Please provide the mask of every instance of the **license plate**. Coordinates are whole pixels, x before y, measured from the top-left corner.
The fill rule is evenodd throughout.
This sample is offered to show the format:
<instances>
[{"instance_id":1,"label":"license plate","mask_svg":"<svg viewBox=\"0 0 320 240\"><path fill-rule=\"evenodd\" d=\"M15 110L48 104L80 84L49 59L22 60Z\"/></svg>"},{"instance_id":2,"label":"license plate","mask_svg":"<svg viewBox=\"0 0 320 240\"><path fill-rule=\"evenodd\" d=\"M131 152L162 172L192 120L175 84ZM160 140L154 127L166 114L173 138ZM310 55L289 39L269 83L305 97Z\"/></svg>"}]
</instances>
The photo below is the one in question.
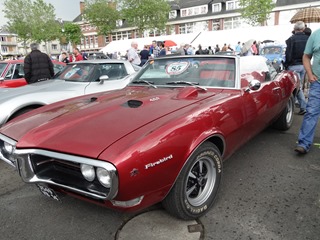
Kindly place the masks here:
<instances>
[{"instance_id":1,"label":"license plate","mask_svg":"<svg viewBox=\"0 0 320 240\"><path fill-rule=\"evenodd\" d=\"M39 189L42 194L53 199L57 201L61 201L57 194L56 194L54 190L46 186L40 185L39 184L37 185Z\"/></svg>"}]
</instances>

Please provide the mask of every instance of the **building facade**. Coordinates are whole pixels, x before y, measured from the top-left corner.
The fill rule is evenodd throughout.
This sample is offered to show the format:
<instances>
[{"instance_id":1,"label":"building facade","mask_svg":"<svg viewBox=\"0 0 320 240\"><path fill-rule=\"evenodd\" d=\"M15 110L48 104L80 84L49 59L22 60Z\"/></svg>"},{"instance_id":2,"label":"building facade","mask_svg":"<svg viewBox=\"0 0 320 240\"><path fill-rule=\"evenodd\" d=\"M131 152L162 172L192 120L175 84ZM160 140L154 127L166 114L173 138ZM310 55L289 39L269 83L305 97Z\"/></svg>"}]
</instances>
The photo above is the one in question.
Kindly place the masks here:
<instances>
[{"instance_id":1,"label":"building facade","mask_svg":"<svg viewBox=\"0 0 320 240\"><path fill-rule=\"evenodd\" d=\"M112 41L130 39L142 37L154 37L164 35L186 34L199 32L214 31L220 31L234 29L252 27L241 18L239 0L168 0L171 7L169 15L169 20L167 24L166 30L161 32L156 29L152 29L144 32L142 36L137 35L136 29L126 25L125 20L120 20L118 23L119 28L107 36L99 36L95 27L91 26L83 19L84 2L80 2L80 14L73 22L80 25L84 36L78 48L83 51L94 50L98 50L102 48ZM288 24L291 17L300 9L308 7L320 7L320 1L308 0L274 0L275 7L270 14L267 24L269 26Z\"/></svg>"},{"instance_id":2,"label":"building facade","mask_svg":"<svg viewBox=\"0 0 320 240\"><path fill-rule=\"evenodd\" d=\"M0 58L3 59L15 56L19 54L18 48L17 35L4 31L0 31Z\"/></svg>"}]
</instances>

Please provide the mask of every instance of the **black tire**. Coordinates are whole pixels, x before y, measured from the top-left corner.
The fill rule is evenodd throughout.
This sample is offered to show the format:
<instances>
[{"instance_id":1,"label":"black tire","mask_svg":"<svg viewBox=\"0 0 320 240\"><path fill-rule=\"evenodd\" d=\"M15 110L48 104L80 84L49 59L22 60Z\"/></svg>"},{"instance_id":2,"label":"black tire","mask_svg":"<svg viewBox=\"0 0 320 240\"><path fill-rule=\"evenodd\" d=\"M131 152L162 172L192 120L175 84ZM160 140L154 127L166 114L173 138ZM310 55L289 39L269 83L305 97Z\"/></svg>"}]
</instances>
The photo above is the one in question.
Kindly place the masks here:
<instances>
[{"instance_id":1,"label":"black tire","mask_svg":"<svg viewBox=\"0 0 320 240\"><path fill-rule=\"evenodd\" d=\"M222 157L217 147L212 142L205 142L192 154L180 173L173 187L162 203L165 209L172 215L178 218L188 220L197 219L207 213L212 206L216 197L220 185L222 174Z\"/></svg>"},{"instance_id":2,"label":"black tire","mask_svg":"<svg viewBox=\"0 0 320 240\"><path fill-rule=\"evenodd\" d=\"M287 104L285 108L278 119L277 119L273 125L274 128L284 131L289 129L292 126L294 113L294 98L292 95L288 100Z\"/></svg>"}]
</instances>

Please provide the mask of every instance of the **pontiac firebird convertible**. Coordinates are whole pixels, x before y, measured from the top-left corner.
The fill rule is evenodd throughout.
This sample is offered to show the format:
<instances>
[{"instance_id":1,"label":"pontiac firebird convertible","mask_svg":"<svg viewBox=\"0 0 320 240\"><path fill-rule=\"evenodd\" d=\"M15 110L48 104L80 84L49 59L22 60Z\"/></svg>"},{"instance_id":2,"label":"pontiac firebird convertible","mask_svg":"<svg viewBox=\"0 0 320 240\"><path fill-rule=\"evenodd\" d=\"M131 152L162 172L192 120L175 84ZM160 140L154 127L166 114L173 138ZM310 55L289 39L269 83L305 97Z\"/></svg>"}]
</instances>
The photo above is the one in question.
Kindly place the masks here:
<instances>
[{"instance_id":1,"label":"pontiac firebird convertible","mask_svg":"<svg viewBox=\"0 0 320 240\"><path fill-rule=\"evenodd\" d=\"M288 130L293 122L294 99L297 89L298 78L295 73L284 71L278 74L272 66L267 65L266 59L260 56L241 57L235 56L216 56L177 56L161 58L149 61L126 88L105 93L97 93L63 101L46 106L20 116L8 123L0 129L0 139L1 159L16 168L24 182L35 183L44 194L56 199L63 193L115 209L138 211L160 202L168 212L181 219L195 219L207 213L214 203L220 184L223 167L223 160L227 158L238 148L269 125L282 130Z\"/></svg>"}]
</instances>

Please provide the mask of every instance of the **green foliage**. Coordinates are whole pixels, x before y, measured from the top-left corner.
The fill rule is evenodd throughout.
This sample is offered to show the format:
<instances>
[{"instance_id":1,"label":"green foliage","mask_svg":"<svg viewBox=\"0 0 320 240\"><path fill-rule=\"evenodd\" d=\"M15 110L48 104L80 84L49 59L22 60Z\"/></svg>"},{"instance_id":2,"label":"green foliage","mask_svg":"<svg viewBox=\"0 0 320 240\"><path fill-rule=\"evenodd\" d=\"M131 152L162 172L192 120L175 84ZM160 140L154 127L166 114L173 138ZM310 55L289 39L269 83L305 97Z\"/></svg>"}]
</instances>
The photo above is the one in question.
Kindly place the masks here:
<instances>
[{"instance_id":1,"label":"green foliage","mask_svg":"<svg viewBox=\"0 0 320 240\"><path fill-rule=\"evenodd\" d=\"M250 24L254 26L259 25L263 25L269 17L270 13L275 6L274 1L272 0L239 0L239 6L241 7L240 11L241 13L241 17L247 21Z\"/></svg>"},{"instance_id":2,"label":"green foliage","mask_svg":"<svg viewBox=\"0 0 320 240\"><path fill-rule=\"evenodd\" d=\"M31 14L32 12L32 16L28 21L31 26L32 30L32 34L31 39L37 42L45 41L46 42L54 40L59 38L61 33L61 27L57 20L56 22L55 10L52 4L47 4L42 0L35 0L32 5Z\"/></svg>"},{"instance_id":3,"label":"green foliage","mask_svg":"<svg viewBox=\"0 0 320 240\"><path fill-rule=\"evenodd\" d=\"M65 37L66 42L70 42L74 45L80 44L82 35L81 29L79 25L71 22L66 22L68 23L65 23L63 28L62 35L64 37Z\"/></svg>"},{"instance_id":4,"label":"green foliage","mask_svg":"<svg viewBox=\"0 0 320 240\"><path fill-rule=\"evenodd\" d=\"M85 0L85 4L84 17L86 21L87 21L93 26L97 27L99 33L103 35L106 35L110 33L117 28L116 24L117 20L121 20L120 13L116 8L115 1L101 0Z\"/></svg>"},{"instance_id":5,"label":"green foliage","mask_svg":"<svg viewBox=\"0 0 320 240\"><path fill-rule=\"evenodd\" d=\"M3 12L4 12L6 18L8 19L7 28L10 32L15 33L17 34L19 38L21 38L24 42L30 39L31 39L31 35L32 29L31 24L30 26L29 21L31 17L32 16L30 11L32 5L30 0L6 0L4 3L4 8ZM22 12L21 9L25 9Z\"/></svg>"},{"instance_id":6,"label":"green foliage","mask_svg":"<svg viewBox=\"0 0 320 240\"><path fill-rule=\"evenodd\" d=\"M44 41L46 42L54 40L60 37L61 31L61 27L56 20L55 11L54 7L50 4L46 4L43 0L6 0L4 3L4 10L5 16L8 20L8 29L12 32L17 34L19 38L26 42L29 40L39 42Z\"/></svg>"},{"instance_id":7,"label":"green foliage","mask_svg":"<svg viewBox=\"0 0 320 240\"><path fill-rule=\"evenodd\" d=\"M149 29L153 29L164 30L169 17L169 13L171 10L170 6L166 0L121 0L120 2L122 7L123 19L125 19L126 23L133 27L137 27L140 32Z\"/></svg>"}]
</instances>

